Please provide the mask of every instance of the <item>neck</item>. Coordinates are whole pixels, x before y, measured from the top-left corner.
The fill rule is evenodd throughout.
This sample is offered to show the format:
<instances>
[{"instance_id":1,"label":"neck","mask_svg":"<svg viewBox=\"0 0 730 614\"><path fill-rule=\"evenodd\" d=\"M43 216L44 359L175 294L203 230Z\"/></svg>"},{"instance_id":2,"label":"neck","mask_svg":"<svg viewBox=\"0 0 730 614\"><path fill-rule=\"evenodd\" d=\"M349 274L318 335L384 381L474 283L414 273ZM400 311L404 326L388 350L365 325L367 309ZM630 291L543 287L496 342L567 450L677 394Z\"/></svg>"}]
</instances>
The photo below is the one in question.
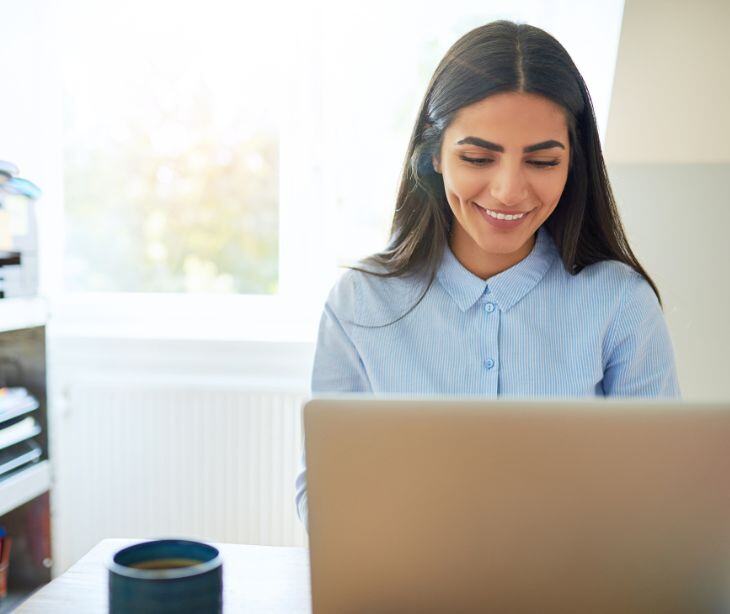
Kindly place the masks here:
<instances>
[{"instance_id":1,"label":"neck","mask_svg":"<svg viewBox=\"0 0 730 614\"><path fill-rule=\"evenodd\" d=\"M449 247L459 262L468 270L482 280L486 280L510 268L520 262L530 254L536 242L536 233L517 250L513 252L503 253L492 253L483 249L462 229L456 224L449 238Z\"/></svg>"}]
</instances>

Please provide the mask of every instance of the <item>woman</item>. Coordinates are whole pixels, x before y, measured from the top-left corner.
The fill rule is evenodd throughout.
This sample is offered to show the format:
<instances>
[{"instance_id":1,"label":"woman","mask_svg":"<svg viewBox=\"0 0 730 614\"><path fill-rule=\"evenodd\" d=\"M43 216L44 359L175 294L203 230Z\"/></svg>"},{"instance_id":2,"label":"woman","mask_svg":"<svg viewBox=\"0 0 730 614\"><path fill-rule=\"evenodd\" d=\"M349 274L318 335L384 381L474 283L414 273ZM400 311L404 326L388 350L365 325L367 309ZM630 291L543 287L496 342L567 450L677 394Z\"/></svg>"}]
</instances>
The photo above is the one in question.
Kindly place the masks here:
<instances>
[{"instance_id":1,"label":"woman","mask_svg":"<svg viewBox=\"0 0 730 614\"><path fill-rule=\"evenodd\" d=\"M354 392L538 397L617 396L680 397L673 351L656 286L638 262L626 240L607 178L590 97L580 73L561 44L542 29L498 20L465 34L446 54L431 79L411 137L387 248L346 271L331 290L321 319L312 375L312 394ZM303 466L296 482L299 517L307 524L306 471Z\"/></svg>"}]
</instances>

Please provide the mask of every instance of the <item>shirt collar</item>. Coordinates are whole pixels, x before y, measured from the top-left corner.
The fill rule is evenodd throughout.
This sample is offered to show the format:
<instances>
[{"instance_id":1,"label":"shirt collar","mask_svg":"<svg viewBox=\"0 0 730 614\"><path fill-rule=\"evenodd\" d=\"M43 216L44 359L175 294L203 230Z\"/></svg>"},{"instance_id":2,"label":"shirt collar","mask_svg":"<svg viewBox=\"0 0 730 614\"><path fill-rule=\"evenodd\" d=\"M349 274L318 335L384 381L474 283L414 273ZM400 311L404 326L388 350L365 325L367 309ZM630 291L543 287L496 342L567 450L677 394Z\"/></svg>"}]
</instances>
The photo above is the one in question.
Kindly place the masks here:
<instances>
[{"instance_id":1,"label":"shirt collar","mask_svg":"<svg viewBox=\"0 0 730 614\"><path fill-rule=\"evenodd\" d=\"M509 309L538 284L548 270L559 253L547 229L543 225L538 231L536 240L532 250L528 256L510 268L489 278L485 281L472 273L461 264L446 243L437 275L439 281L463 312L469 310L486 292L492 301L504 312Z\"/></svg>"}]
</instances>

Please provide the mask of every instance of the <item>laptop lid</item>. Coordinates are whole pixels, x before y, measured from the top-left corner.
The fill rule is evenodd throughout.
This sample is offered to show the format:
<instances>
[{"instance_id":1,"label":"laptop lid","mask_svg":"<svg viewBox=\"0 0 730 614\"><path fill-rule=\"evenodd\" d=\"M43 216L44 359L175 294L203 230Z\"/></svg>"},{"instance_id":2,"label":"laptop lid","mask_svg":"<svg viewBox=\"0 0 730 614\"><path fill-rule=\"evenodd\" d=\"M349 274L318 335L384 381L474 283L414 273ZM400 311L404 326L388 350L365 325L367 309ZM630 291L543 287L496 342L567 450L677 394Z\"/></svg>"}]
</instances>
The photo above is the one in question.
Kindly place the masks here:
<instances>
[{"instance_id":1,"label":"laptop lid","mask_svg":"<svg viewBox=\"0 0 730 614\"><path fill-rule=\"evenodd\" d=\"M314 614L357 612L638 612L729 612L730 578L730 404L626 399L549 400L488 400L472 398L391 398L353 395L314 398L303 406L309 513L309 544Z\"/></svg>"}]
</instances>

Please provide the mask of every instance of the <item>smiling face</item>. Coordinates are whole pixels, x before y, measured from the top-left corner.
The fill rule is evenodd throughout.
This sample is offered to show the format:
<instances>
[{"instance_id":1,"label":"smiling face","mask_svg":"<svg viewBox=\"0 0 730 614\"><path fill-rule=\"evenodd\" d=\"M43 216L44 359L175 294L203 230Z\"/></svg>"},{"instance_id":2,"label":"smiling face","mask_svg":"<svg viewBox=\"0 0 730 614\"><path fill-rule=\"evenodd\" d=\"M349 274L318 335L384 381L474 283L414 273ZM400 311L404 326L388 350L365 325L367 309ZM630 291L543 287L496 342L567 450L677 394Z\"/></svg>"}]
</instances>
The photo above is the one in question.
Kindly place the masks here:
<instances>
[{"instance_id":1,"label":"smiling face","mask_svg":"<svg viewBox=\"0 0 730 614\"><path fill-rule=\"evenodd\" d=\"M533 248L536 232L557 206L567 181L570 157L569 137L565 114L561 107L546 98L532 94L511 92L497 94L460 109L444 133L439 156L433 159L434 167L443 177L447 199L455 218L449 242L454 255L470 271L481 278L486 279L516 264L527 256ZM488 209L499 218L489 215Z\"/></svg>"}]
</instances>

